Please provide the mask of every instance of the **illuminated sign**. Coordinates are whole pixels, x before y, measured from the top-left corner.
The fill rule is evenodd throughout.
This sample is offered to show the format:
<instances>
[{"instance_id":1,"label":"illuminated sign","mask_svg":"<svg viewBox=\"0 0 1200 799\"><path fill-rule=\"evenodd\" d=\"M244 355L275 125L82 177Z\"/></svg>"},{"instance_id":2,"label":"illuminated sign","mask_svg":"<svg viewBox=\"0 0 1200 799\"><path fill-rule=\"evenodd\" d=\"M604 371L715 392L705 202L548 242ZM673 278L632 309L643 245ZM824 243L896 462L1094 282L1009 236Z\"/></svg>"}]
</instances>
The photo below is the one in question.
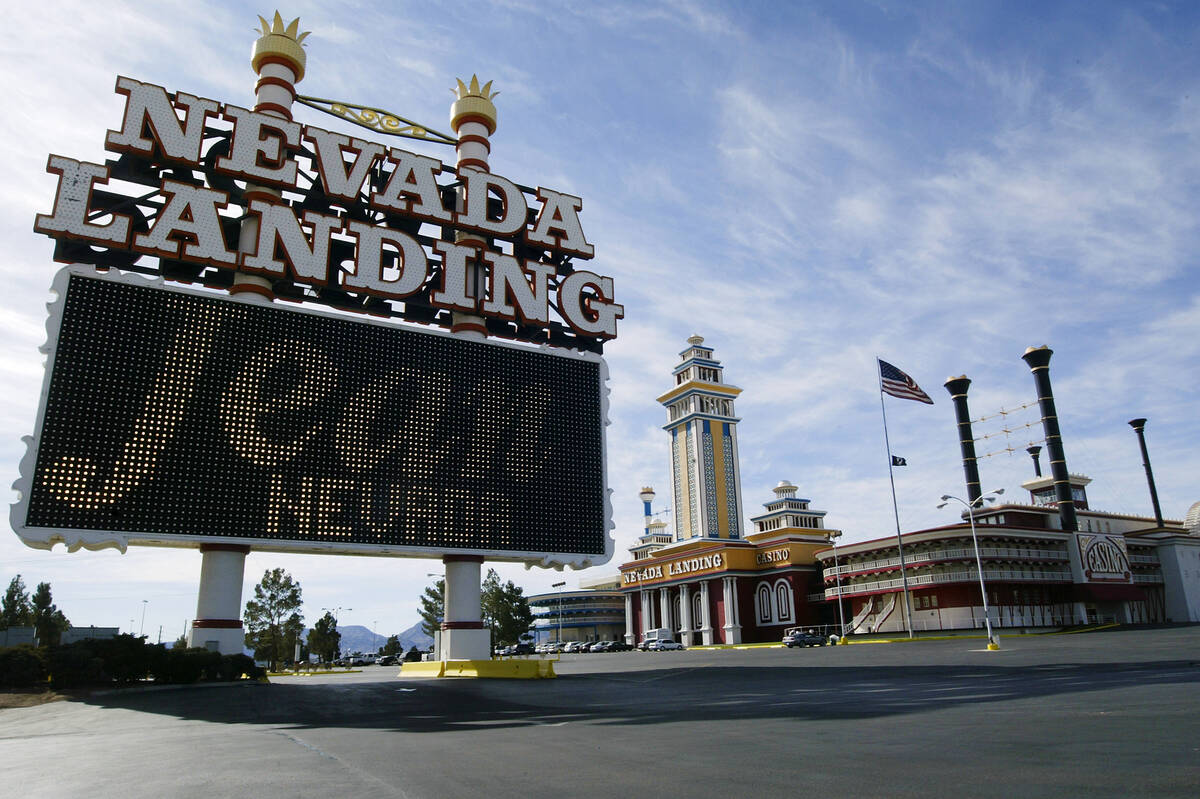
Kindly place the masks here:
<instances>
[{"instance_id":1,"label":"illuminated sign","mask_svg":"<svg viewBox=\"0 0 1200 799\"><path fill-rule=\"evenodd\" d=\"M1120 536L1104 536L1077 534L1078 543L1084 575L1087 581L1106 582L1131 582L1131 572L1125 540Z\"/></svg>"},{"instance_id":2,"label":"illuminated sign","mask_svg":"<svg viewBox=\"0 0 1200 799\"><path fill-rule=\"evenodd\" d=\"M622 575L624 585L653 580L666 579L693 573L699 571L722 568L724 561L723 556L720 552L709 555L701 556L668 562L665 566L661 565L653 565L627 572Z\"/></svg>"},{"instance_id":3,"label":"illuminated sign","mask_svg":"<svg viewBox=\"0 0 1200 799\"><path fill-rule=\"evenodd\" d=\"M277 296L428 324L449 325L453 311L481 316L492 335L598 352L615 333L624 308L614 301L613 279L575 267L573 260L594 257L579 218L581 198L544 187L523 187L502 176L471 168L456 169L429 157L180 92L172 95L155 85L120 76L115 89L126 100L121 126L106 135L105 148L120 156L101 165L51 154L46 170L60 176L53 210L37 217L34 229L57 239L55 260L121 268L227 288L237 270L271 280ZM251 251L239 251L238 238L243 217L253 226Z\"/></svg>"},{"instance_id":4,"label":"illuminated sign","mask_svg":"<svg viewBox=\"0 0 1200 799\"><path fill-rule=\"evenodd\" d=\"M323 312L277 307L259 298L236 297L77 266L60 271L54 286L59 298L51 308L49 360L36 432L22 465L12 526L27 544L46 548L59 541L75 547L234 542L265 550L381 554L476 553L499 559L585 564L607 560L611 551L604 471L605 365L597 354L467 340L433 331Z\"/></svg>"},{"instance_id":5,"label":"illuminated sign","mask_svg":"<svg viewBox=\"0 0 1200 799\"><path fill-rule=\"evenodd\" d=\"M763 565L784 562L788 560L790 556L790 550L786 548L782 549L770 550L756 553L756 564Z\"/></svg>"}]
</instances>

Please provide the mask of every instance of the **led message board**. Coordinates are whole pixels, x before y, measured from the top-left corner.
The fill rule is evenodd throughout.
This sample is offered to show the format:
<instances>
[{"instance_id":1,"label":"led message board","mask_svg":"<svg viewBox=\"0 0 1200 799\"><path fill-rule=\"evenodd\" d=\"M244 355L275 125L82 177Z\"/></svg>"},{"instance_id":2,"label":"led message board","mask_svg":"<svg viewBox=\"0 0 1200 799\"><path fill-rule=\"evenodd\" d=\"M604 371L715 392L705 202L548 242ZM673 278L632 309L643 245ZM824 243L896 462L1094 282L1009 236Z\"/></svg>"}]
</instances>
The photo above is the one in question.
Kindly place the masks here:
<instances>
[{"instance_id":1,"label":"led message board","mask_svg":"<svg viewBox=\"0 0 1200 799\"><path fill-rule=\"evenodd\" d=\"M462 552L502 559L585 565L609 559L608 500L604 479L605 363L595 354L468 340L433 331L303 309L283 309L257 298L236 298L79 265L62 270L54 282L59 298L50 308L47 375L35 434L23 461L12 525L27 545L46 548L63 541L70 548L145 544L195 546L197 542L243 543L264 550L404 555Z\"/></svg>"}]
</instances>

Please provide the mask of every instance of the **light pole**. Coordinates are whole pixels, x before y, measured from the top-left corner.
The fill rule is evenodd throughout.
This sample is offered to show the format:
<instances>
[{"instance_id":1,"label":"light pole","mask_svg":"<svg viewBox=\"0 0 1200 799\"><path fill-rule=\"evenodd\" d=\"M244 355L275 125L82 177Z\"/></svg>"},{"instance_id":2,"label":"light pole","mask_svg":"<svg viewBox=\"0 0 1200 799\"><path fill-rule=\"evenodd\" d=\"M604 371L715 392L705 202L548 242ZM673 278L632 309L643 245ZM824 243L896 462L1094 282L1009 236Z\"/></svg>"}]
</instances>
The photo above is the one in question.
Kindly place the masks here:
<instances>
[{"instance_id":1,"label":"light pole","mask_svg":"<svg viewBox=\"0 0 1200 799\"><path fill-rule=\"evenodd\" d=\"M555 583L550 586L558 589L558 626L557 641L561 646L562 640L562 588L565 584L565 580L561 582Z\"/></svg>"},{"instance_id":2,"label":"light pole","mask_svg":"<svg viewBox=\"0 0 1200 799\"><path fill-rule=\"evenodd\" d=\"M992 634L988 602L974 518L974 511L985 503L1004 493L1004 489L1000 488L980 495L977 499L970 503L955 496L943 495L938 508L943 508L952 500L961 504L967 509L972 535L983 605L988 642L987 646L988 650L998 650L999 646Z\"/></svg>"},{"instance_id":3,"label":"light pole","mask_svg":"<svg viewBox=\"0 0 1200 799\"><path fill-rule=\"evenodd\" d=\"M842 599L840 581L840 569L837 554L837 540L843 533L839 530L828 530L827 535L833 546L835 565L835 574L837 589L837 598L840 628L839 626L839 643L845 635L844 611L842 603Z\"/></svg>"},{"instance_id":4,"label":"light pole","mask_svg":"<svg viewBox=\"0 0 1200 799\"><path fill-rule=\"evenodd\" d=\"M148 604L148 600L143 599L143 611L141 619L141 623L139 629L139 637L143 636L144 629L144 625L146 610Z\"/></svg>"}]
</instances>

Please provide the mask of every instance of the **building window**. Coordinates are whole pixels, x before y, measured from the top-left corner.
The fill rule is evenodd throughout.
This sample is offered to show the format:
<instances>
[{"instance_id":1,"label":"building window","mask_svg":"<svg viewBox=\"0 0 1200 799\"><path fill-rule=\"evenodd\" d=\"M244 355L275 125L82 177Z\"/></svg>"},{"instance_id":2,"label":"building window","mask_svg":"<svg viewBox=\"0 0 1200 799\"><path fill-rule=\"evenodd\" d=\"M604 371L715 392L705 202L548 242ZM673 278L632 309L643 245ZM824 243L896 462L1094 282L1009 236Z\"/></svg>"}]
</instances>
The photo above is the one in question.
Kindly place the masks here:
<instances>
[{"instance_id":1,"label":"building window","mask_svg":"<svg viewBox=\"0 0 1200 799\"><path fill-rule=\"evenodd\" d=\"M760 625L769 625L772 621L772 615L771 610L772 600L770 587L765 583L761 583L758 587L756 593L757 598L756 602L758 621Z\"/></svg>"},{"instance_id":2,"label":"building window","mask_svg":"<svg viewBox=\"0 0 1200 799\"><path fill-rule=\"evenodd\" d=\"M791 593L791 588L786 580L780 579L776 584L775 590L776 606L777 614L776 619L778 623L792 623L794 620L792 608Z\"/></svg>"},{"instance_id":3,"label":"building window","mask_svg":"<svg viewBox=\"0 0 1200 799\"><path fill-rule=\"evenodd\" d=\"M935 608L939 605L938 604L937 595L929 595L930 605Z\"/></svg>"}]
</instances>

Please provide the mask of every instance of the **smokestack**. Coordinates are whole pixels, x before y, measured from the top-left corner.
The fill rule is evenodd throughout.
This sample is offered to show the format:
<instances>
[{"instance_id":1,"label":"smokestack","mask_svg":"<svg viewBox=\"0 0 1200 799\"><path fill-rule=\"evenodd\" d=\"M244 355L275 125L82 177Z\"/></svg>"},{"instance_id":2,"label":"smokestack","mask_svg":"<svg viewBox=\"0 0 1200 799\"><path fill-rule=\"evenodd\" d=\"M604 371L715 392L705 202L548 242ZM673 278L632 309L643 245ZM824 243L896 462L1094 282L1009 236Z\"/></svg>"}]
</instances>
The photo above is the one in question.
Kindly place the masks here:
<instances>
[{"instance_id":1,"label":"smokestack","mask_svg":"<svg viewBox=\"0 0 1200 799\"><path fill-rule=\"evenodd\" d=\"M1048 367L1053 351L1045 346L1036 348L1031 347L1026 350L1022 357L1032 371L1035 381L1046 440L1046 447L1050 460L1050 468L1063 530L1074 532L1078 530L1077 519L1053 396Z\"/></svg>"},{"instance_id":2,"label":"smokestack","mask_svg":"<svg viewBox=\"0 0 1200 799\"><path fill-rule=\"evenodd\" d=\"M971 380L965 376L947 379L944 385L950 394L955 410L968 498L968 502L973 504L981 497L981 489L967 398L967 393Z\"/></svg>"},{"instance_id":3,"label":"smokestack","mask_svg":"<svg viewBox=\"0 0 1200 799\"><path fill-rule=\"evenodd\" d=\"M1135 431L1138 438L1143 459L1143 463L1147 478L1157 527L1162 528L1164 523L1157 495L1156 488L1144 436L1144 429L1147 419L1139 418L1127 422Z\"/></svg>"},{"instance_id":4,"label":"smokestack","mask_svg":"<svg viewBox=\"0 0 1200 799\"><path fill-rule=\"evenodd\" d=\"M1036 445L1028 447L1026 451L1029 453L1033 461L1036 477L1041 477L1042 475L1039 456L1042 448Z\"/></svg>"}]
</instances>

